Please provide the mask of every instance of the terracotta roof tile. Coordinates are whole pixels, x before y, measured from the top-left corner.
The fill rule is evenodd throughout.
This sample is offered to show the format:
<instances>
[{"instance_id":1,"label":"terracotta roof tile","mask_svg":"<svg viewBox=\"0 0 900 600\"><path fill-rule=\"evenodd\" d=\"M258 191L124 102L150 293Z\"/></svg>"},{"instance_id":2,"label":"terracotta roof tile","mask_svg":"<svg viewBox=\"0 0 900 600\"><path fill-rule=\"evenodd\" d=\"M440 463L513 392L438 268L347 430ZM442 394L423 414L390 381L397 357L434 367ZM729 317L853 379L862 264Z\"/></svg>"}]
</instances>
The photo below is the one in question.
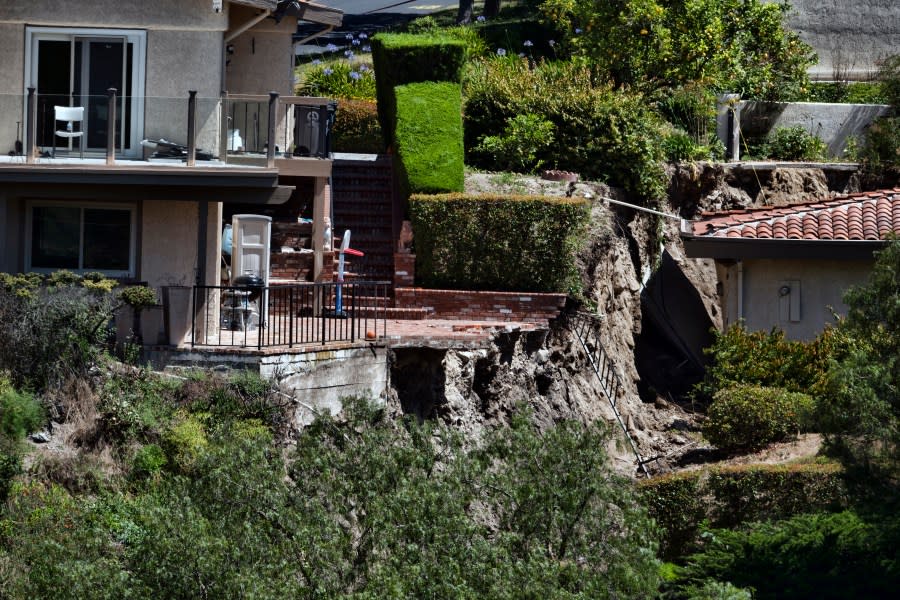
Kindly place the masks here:
<instances>
[{"instance_id":1,"label":"terracotta roof tile","mask_svg":"<svg viewBox=\"0 0 900 600\"><path fill-rule=\"evenodd\" d=\"M900 187L887 190L850 194L827 200L821 200L782 207L769 207L708 213L702 213L700 219L692 223L693 234L703 236L755 239L857 240L874 241L885 239L891 232L900 236Z\"/></svg>"}]
</instances>

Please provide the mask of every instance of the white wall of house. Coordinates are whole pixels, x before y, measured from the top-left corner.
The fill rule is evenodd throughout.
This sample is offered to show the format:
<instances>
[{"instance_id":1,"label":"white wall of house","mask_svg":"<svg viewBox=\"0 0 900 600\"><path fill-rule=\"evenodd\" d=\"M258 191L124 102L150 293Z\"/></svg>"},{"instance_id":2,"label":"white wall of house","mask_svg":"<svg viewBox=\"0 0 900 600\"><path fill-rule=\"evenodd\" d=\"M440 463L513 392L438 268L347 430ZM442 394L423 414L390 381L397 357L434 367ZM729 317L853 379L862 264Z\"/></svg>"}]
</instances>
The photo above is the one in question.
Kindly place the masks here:
<instances>
[{"instance_id":1,"label":"white wall of house","mask_svg":"<svg viewBox=\"0 0 900 600\"><path fill-rule=\"evenodd\" d=\"M717 262L717 269L722 289L721 299L725 328L743 319L747 329L768 331L773 327L781 328L789 339L811 340L828 324L833 322L832 309L839 314L846 314L846 306L842 301L843 294L852 286L865 283L872 267L873 261L829 260L752 259L736 263Z\"/></svg>"}]
</instances>

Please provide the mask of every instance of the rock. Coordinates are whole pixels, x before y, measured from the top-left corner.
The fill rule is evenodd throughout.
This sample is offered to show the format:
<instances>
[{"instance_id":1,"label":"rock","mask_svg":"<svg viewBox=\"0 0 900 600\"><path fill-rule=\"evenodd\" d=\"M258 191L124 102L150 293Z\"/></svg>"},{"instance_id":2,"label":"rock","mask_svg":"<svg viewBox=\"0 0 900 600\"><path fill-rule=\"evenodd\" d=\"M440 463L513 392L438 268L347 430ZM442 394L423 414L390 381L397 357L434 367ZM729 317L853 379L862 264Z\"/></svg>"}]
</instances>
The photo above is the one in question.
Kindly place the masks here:
<instances>
[{"instance_id":1,"label":"rock","mask_svg":"<svg viewBox=\"0 0 900 600\"><path fill-rule=\"evenodd\" d=\"M50 442L50 435L46 432L40 432L34 433L29 436L29 438L32 442L41 444Z\"/></svg>"}]
</instances>

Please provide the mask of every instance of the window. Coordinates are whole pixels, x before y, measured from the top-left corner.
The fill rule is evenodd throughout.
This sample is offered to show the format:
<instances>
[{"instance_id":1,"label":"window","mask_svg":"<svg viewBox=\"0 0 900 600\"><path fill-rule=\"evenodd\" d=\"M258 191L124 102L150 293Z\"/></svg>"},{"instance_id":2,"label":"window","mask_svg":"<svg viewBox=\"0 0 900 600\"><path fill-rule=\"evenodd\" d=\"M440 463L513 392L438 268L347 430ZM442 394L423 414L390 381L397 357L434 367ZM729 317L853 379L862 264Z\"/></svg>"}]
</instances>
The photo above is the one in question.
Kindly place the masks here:
<instances>
[{"instance_id":1,"label":"window","mask_svg":"<svg viewBox=\"0 0 900 600\"><path fill-rule=\"evenodd\" d=\"M134 275L135 249L135 211L132 205L82 205L42 203L33 203L29 211L27 251L28 270L49 271L64 269L75 271L100 271L110 276L130 277Z\"/></svg>"},{"instance_id":2,"label":"window","mask_svg":"<svg viewBox=\"0 0 900 600\"><path fill-rule=\"evenodd\" d=\"M52 147L65 141L54 136L53 106L57 105L66 106L81 106L85 108L84 126L86 151L105 151L107 141L107 88L118 89L118 97L115 127L116 148L124 155L136 155L140 149L139 142L143 125L143 91L146 37L144 32L132 30L27 27L27 36L25 88L36 87L38 97L36 144L42 148Z\"/></svg>"}]
</instances>

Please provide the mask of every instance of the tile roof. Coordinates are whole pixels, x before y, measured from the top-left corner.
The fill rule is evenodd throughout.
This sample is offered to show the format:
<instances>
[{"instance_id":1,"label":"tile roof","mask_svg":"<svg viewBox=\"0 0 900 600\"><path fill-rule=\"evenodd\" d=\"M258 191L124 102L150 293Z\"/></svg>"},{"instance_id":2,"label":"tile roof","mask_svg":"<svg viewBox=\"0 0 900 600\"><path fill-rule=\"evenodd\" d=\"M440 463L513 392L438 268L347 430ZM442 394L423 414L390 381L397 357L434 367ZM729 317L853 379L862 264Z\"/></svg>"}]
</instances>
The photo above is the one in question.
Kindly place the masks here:
<instances>
[{"instance_id":1,"label":"tile roof","mask_svg":"<svg viewBox=\"0 0 900 600\"><path fill-rule=\"evenodd\" d=\"M687 233L708 238L729 238L795 240L831 240L876 241L883 240L892 232L900 237L900 187L887 190L883 190L838 196L832 199L784 206L737 210L702 214L700 218L690 223L690 229Z\"/></svg>"}]
</instances>

